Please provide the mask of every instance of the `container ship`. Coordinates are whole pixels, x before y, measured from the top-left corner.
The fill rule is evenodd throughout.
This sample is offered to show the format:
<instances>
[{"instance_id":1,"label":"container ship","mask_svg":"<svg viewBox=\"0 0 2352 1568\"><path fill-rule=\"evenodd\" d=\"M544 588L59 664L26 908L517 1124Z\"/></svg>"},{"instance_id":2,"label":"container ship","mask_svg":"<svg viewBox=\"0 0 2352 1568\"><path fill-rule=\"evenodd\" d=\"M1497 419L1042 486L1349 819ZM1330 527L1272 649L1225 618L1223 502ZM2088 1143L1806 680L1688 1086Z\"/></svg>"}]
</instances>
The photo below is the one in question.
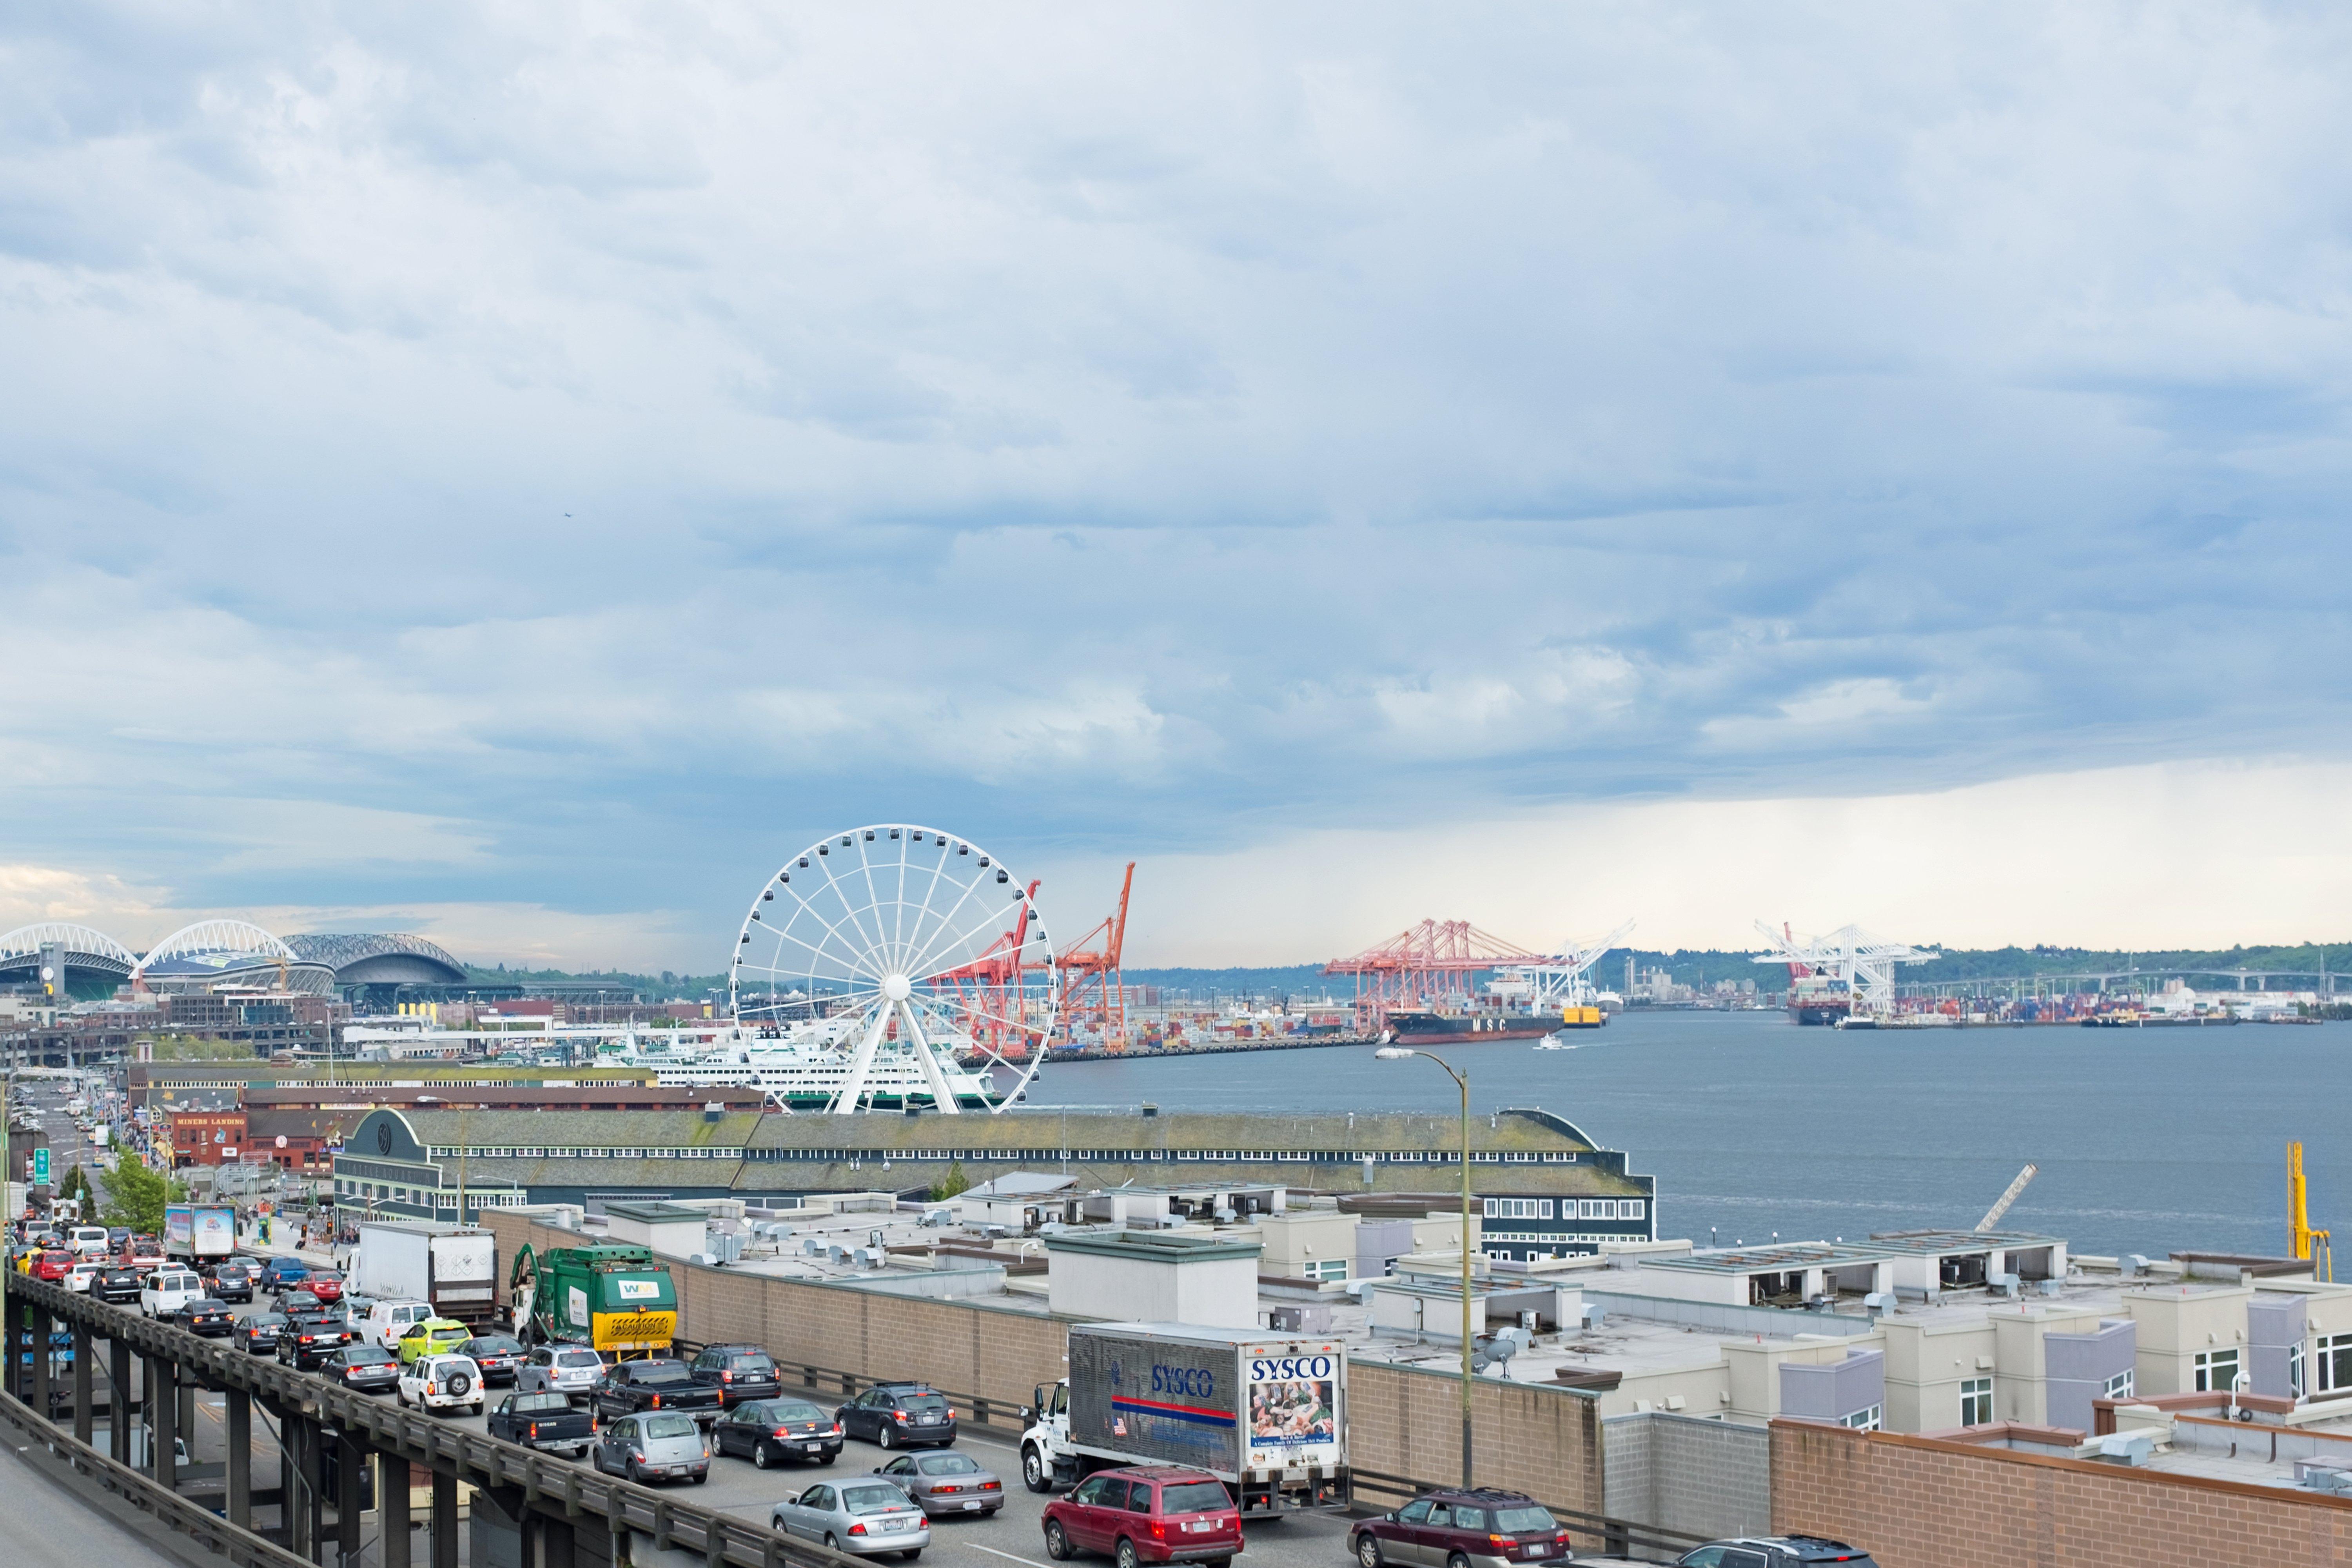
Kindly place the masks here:
<instances>
[{"instance_id":1,"label":"container ship","mask_svg":"<svg viewBox=\"0 0 2352 1568\"><path fill-rule=\"evenodd\" d=\"M1851 990L1848 981L1817 973L1810 973L1791 977L1787 1008L1792 1020L1799 1025L1837 1026L1846 1020L1852 1010Z\"/></svg>"},{"instance_id":2,"label":"container ship","mask_svg":"<svg viewBox=\"0 0 2352 1568\"><path fill-rule=\"evenodd\" d=\"M1391 1042L1404 1046L1541 1038L1564 1029L1602 1027L1608 1016L1600 1006L1570 1006L1554 1011L1479 1010L1456 1014L1425 1010L1392 1010L1386 1015L1386 1029Z\"/></svg>"}]
</instances>

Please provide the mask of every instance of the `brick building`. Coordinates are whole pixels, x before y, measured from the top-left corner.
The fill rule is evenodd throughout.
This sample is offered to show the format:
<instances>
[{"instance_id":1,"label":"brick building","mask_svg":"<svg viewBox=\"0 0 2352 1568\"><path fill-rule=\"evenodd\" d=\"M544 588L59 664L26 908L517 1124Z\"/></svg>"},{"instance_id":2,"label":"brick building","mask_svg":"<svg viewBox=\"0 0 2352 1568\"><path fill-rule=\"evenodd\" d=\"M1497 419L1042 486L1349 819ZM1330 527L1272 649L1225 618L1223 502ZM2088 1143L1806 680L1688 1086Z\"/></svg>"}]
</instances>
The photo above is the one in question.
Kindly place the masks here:
<instances>
[{"instance_id":1,"label":"brick building","mask_svg":"<svg viewBox=\"0 0 2352 1568\"><path fill-rule=\"evenodd\" d=\"M226 1158L240 1158L245 1149L247 1121L245 1111L235 1110L184 1110L170 1114L168 1131L174 1166L217 1165Z\"/></svg>"}]
</instances>

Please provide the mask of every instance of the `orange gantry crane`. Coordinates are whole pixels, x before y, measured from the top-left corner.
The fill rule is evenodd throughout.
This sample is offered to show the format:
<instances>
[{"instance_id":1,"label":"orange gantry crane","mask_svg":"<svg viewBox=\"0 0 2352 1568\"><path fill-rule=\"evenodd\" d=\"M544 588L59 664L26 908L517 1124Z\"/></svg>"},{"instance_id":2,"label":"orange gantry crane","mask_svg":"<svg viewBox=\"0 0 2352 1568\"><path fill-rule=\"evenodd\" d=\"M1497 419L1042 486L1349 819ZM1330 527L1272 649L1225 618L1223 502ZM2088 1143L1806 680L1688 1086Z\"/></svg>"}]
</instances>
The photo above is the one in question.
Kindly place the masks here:
<instances>
[{"instance_id":1,"label":"orange gantry crane","mask_svg":"<svg viewBox=\"0 0 2352 1568\"><path fill-rule=\"evenodd\" d=\"M1122 1050L1127 1043L1121 959L1135 862L1127 863L1117 910L1055 959L1061 975L1060 1027L1064 1039L1074 1039L1076 1022L1082 1017L1089 1019L1100 1029L1105 1045Z\"/></svg>"}]
</instances>

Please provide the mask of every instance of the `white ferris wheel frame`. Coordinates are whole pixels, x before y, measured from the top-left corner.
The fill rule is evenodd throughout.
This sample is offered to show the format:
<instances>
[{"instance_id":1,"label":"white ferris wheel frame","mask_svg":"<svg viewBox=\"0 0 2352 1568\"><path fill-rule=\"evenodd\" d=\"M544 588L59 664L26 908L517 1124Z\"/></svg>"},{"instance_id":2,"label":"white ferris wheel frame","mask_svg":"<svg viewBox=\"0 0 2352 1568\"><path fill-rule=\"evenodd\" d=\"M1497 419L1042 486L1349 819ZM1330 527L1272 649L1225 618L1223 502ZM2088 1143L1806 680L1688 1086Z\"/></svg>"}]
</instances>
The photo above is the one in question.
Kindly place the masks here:
<instances>
[{"instance_id":1,"label":"white ferris wheel frame","mask_svg":"<svg viewBox=\"0 0 2352 1568\"><path fill-rule=\"evenodd\" d=\"M934 1044L964 1027L984 1079L997 1085L999 1068L1015 1075L988 1108L994 1114L1013 1106L1034 1080L1057 1022L1060 999L1053 945L1027 884L970 839L916 824L879 823L827 835L782 864L751 901L740 927L730 970L730 1011L739 1030L777 1022L773 997L789 980L814 1003L847 996L858 1018L849 1073L826 1108L827 1114L859 1110L872 1093L873 1068L894 1021L914 1055L939 1113L963 1111ZM987 1012L966 999L971 970L1015 930L1023 931L1014 1016ZM743 982L747 972L766 977L771 1003L747 1016ZM1027 1048L1016 1059L982 1037L981 1026L996 1035L1014 1031ZM793 931L803 914L824 931L814 942ZM828 894L840 918L828 918L803 889ZM794 917L778 921L762 915L790 902ZM765 942L769 962L753 962L752 954ZM934 908L944 885L953 902ZM947 875L960 862L969 879Z\"/></svg>"}]
</instances>

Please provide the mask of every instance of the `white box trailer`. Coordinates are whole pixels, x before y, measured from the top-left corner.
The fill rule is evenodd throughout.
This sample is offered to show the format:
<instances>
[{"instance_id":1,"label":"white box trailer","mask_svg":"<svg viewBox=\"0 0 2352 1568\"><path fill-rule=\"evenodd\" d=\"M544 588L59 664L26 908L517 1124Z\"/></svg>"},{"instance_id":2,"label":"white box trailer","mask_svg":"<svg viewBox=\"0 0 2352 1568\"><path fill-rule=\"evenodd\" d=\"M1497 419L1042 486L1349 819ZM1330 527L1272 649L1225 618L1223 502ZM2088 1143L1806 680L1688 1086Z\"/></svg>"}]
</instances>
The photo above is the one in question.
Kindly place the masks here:
<instances>
[{"instance_id":1,"label":"white box trailer","mask_svg":"<svg viewBox=\"0 0 2352 1568\"><path fill-rule=\"evenodd\" d=\"M382 1300L417 1300L428 1303L437 1315L485 1328L496 1320L499 1297L495 1237L479 1226L366 1220L359 1226L359 1240L348 1264L347 1292Z\"/></svg>"},{"instance_id":2,"label":"white box trailer","mask_svg":"<svg viewBox=\"0 0 2352 1568\"><path fill-rule=\"evenodd\" d=\"M1034 1492L1074 1482L1093 1469L1131 1464L1175 1465L1202 1469L1226 1482L1244 1512L1347 1505L1352 1489L1347 1443L1347 1361L1344 1345L1333 1338L1183 1323L1073 1323L1068 1331L1069 1376L1057 1384L1040 1386L1022 1441L1023 1479Z\"/></svg>"}]
</instances>

